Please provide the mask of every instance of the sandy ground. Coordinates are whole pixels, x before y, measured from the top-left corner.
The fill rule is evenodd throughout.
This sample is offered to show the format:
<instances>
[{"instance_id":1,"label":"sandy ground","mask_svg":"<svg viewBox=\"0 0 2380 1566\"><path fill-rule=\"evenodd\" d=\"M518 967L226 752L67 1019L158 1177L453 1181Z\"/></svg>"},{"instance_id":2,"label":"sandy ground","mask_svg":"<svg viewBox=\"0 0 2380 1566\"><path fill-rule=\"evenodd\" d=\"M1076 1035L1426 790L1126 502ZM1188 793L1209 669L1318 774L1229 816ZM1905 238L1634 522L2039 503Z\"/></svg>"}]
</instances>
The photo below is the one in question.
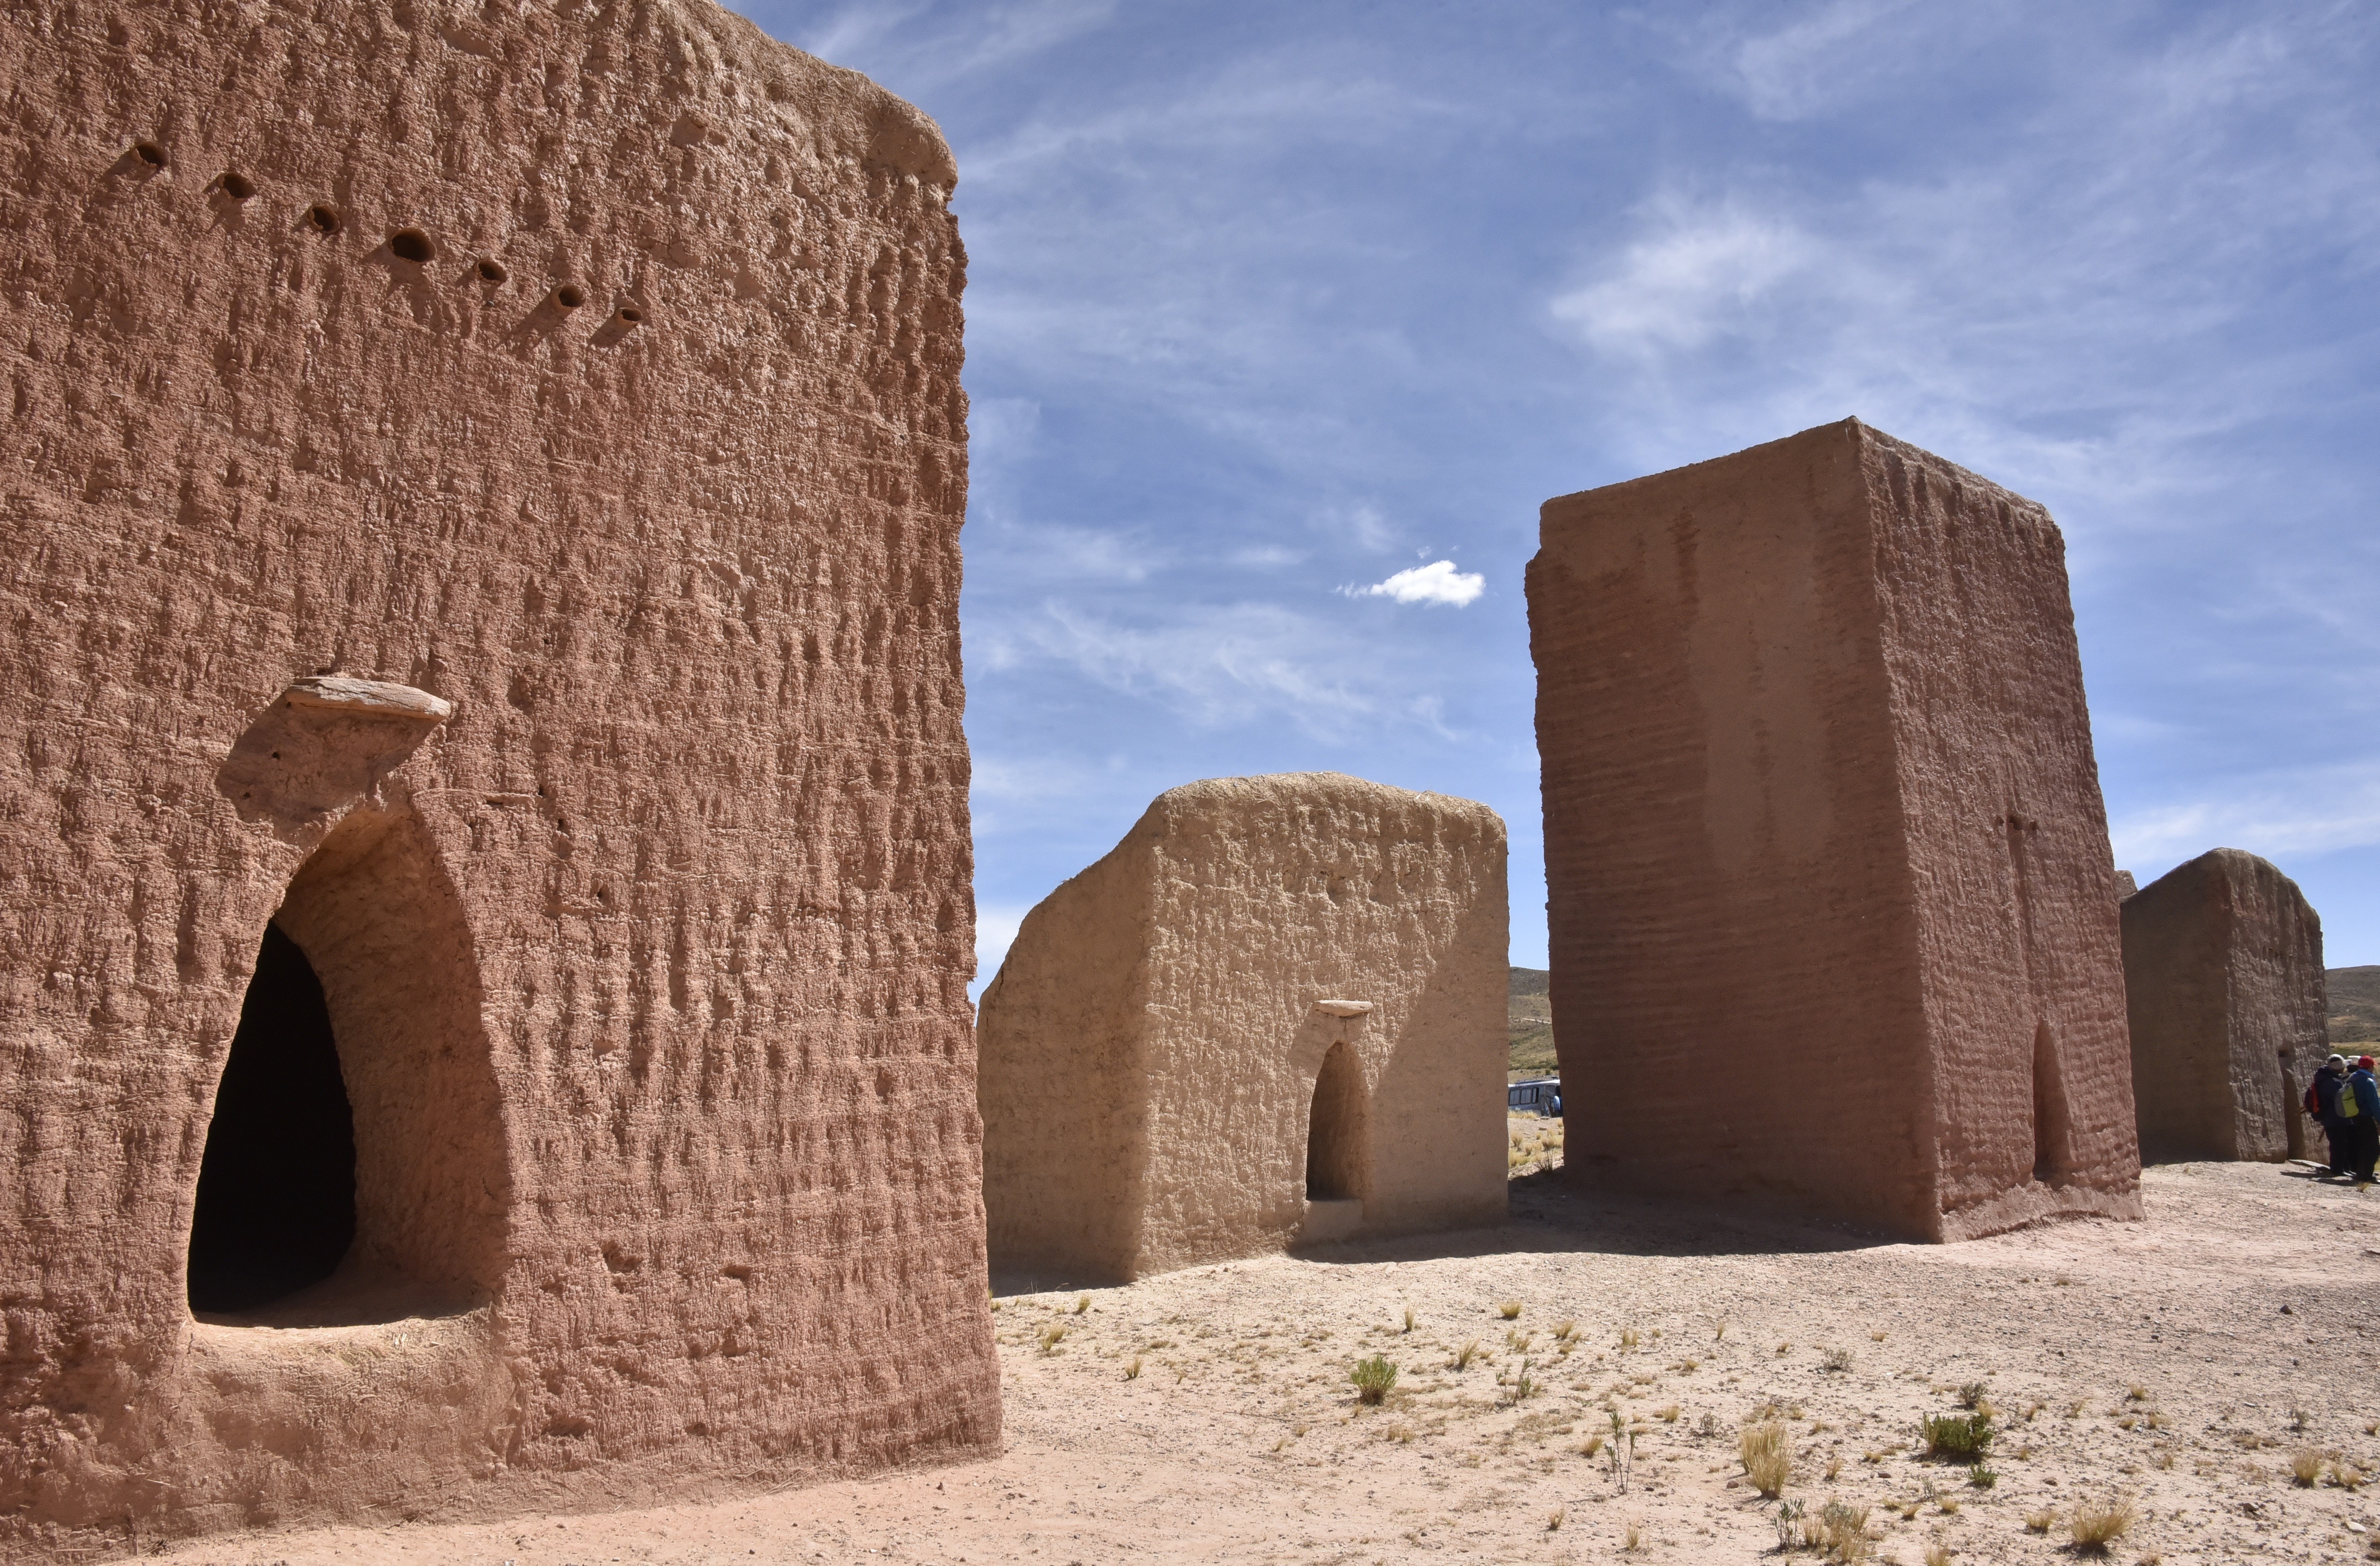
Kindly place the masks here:
<instances>
[{"instance_id":1,"label":"sandy ground","mask_svg":"<svg viewBox=\"0 0 2380 1566\"><path fill-rule=\"evenodd\" d=\"M1115 1289L1002 1296L996 1317L1005 1374L1007 1451L999 1461L781 1493L733 1503L462 1525L274 1533L183 1544L163 1555L180 1563L497 1562L1002 1561L1051 1566L1114 1561L1745 1561L1776 1550L1775 1510L1742 1481L1737 1430L1763 1404L1786 1419L1797 1464L1786 1499L1864 1506L1879 1561L2075 1560L2066 1521L2078 1507L2127 1498L2139 1517L2112 1550L2118 1561L2363 1560L2380 1525L2380 1489L2293 1480L2301 1452L2379 1474L2380 1200L2270 1166L2195 1164L2149 1171L2145 1225L2079 1222L1953 1246L1884 1245L1702 1211L1572 1198L1545 1172L1518 1179L1509 1228L1207 1268ZM1914 1455L1920 1415L1952 1411L1977 1382L2004 1424L1985 1490L1961 1468ZM1359 1408L1346 1377L1356 1357L1378 1353L1402 1368L1384 1406ZM1636 1439L1627 1482L1611 1463L1612 1413Z\"/></svg>"}]
</instances>

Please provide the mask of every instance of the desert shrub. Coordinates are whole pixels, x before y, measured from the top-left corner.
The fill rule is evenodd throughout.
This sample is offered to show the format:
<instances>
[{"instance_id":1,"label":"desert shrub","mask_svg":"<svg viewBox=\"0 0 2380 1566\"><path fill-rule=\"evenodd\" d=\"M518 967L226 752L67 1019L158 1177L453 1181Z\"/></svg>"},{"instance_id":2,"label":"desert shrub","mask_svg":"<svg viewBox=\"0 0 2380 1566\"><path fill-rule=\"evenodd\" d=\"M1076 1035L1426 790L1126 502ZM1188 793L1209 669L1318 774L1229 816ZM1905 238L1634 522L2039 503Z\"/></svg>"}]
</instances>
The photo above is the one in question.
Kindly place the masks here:
<instances>
[{"instance_id":1,"label":"desert shrub","mask_svg":"<svg viewBox=\"0 0 2380 1566\"><path fill-rule=\"evenodd\" d=\"M1694 1426L1694 1434L1700 1439L1711 1439L1720 1434L1720 1424L1716 1414L1706 1411Z\"/></svg>"},{"instance_id":2,"label":"desert shrub","mask_svg":"<svg viewBox=\"0 0 2380 1566\"><path fill-rule=\"evenodd\" d=\"M1822 1508L1816 1521L1805 1527L1806 1543L1825 1551L1831 1560L1854 1563L1872 1557L1874 1542L1867 1530L1868 1507L1831 1499Z\"/></svg>"},{"instance_id":3,"label":"desert shrub","mask_svg":"<svg viewBox=\"0 0 2380 1566\"><path fill-rule=\"evenodd\" d=\"M2069 1522L2070 1536L2077 1550L2089 1553L2106 1553L2108 1544L2127 1532L2138 1518L2134 1502L2126 1498L2113 1498L2103 1504L2084 1504L2076 1508Z\"/></svg>"},{"instance_id":4,"label":"desert shrub","mask_svg":"<svg viewBox=\"0 0 2380 1566\"><path fill-rule=\"evenodd\" d=\"M1791 1456L1789 1434L1782 1423L1770 1419L1746 1426L1739 1434L1740 1457L1746 1475L1764 1499L1779 1497L1791 1475Z\"/></svg>"},{"instance_id":5,"label":"desert shrub","mask_svg":"<svg viewBox=\"0 0 2380 1566\"><path fill-rule=\"evenodd\" d=\"M1923 1417L1920 1432L1925 1457L1956 1462L1976 1462L1986 1456L1995 1435L1989 1414L1979 1412L1973 1414L1929 1415Z\"/></svg>"},{"instance_id":6,"label":"desert shrub","mask_svg":"<svg viewBox=\"0 0 2380 1566\"><path fill-rule=\"evenodd\" d=\"M1801 1521L1804 1511L1803 1503L1798 1500L1780 1500L1772 1518L1779 1542L1779 1553L1790 1552L1802 1543Z\"/></svg>"},{"instance_id":7,"label":"desert shrub","mask_svg":"<svg viewBox=\"0 0 2380 1566\"><path fill-rule=\"evenodd\" d=\"M1828 1372L1843 1373L1849 1372L1853 1366L1853 1356L1847 1348L1833 1347L1824 1350L1821 1360L1821 1369Z\"/></svg>"},{"instance_id":8,"label":"desert shrub","mask_svg":"<svg viewBox=\"0 0 2380 1566\"><path fill-rule=\"evenodd\" d=\"M1958 1400L1962 1407L1973 1411L1983 1404L1987 1395L1987 1387L1981 1380L1962 1384L1957 1390Z\"/></svg>"},{"instance_id":9,"label":"desert shrub","mask_svg":"<svg viewBox=\"0 0 2380 1566\"><path fill-rule=\"evenodd\" d=\"M1996 1471L1980 1463L1969 1471L1967 1481L1971 1487L1982 1490L1989 1490L1995 1487L1998 1476Z\"/></svg>"},{"instance_id":10,"label":"desert shrub","mask_svg":"<svg viewBox=\"0 0 2380 1566\"><path fill-rule=\"evenodd\" d=\"M1375 1354L1354 1362L1349 1378L1357 1390L1360 1402L1378 1405L1396 1382L1399 1368L1382 1355Z\"/></svg>"}]
</instances>

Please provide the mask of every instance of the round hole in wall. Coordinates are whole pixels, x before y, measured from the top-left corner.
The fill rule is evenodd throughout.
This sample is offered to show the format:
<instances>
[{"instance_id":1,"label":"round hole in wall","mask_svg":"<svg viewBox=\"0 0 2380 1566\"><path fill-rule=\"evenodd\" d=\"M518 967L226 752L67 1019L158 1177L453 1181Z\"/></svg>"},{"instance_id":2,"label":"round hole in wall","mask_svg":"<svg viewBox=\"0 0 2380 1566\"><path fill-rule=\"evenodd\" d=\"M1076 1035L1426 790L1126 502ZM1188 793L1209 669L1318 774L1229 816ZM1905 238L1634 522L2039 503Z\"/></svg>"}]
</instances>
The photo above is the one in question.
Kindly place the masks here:
<instances>
[{"instance_id":1,"label":"round hole in wall","mask_svg":"<svg viewBox=\"0 0 2380 1566\"><path fill-rule=\"evenodd\" d=\"M393 235L389 241L390 249L399 259L415 263L427 263L434 258L434 249L427 235L418 228L406 228Z\"/></svg>"},{"instance_id":2,"label":"round hole in wall","mask_svg":"<svg viewBox=\"0 0 2380 1566\"><path fill-rule=\"evenodd\" d=\"M257 191L254 182L245 176L235 171L227 171L220 177L219 184L223 191L234 200L244 201L253 197Z\"/></svg>"},{"instance_id":3,"label":"round hole in wall","mask_svg":"<svg viewBox=\"0 0 2380 1566\"><path fill-rule=\"evenodd\" d=\"M633 325L641 322L643 315L641 310L632 306L622 306L617 312L618 318L623 323Z\"/></svg>"},{"instance_id":4,"label":"round hole in wall","mask_svg":"<svg viewBox=\"0 0 2380 1566\"><path fill-rule=\"evenodd\" d=\"M492 284L501 284L508 279L508 270L500 262L492 259L483 259L477 262L476 271L480 279Z\"/></svg>"},{"instance_id":5,"label":"round hole in wall","mask_svg":"<svg viewBox=\"0 0 2380 1566\"><path fill-rule=\"evenodd\" d=\"M165 152L155 143L144 140L134 143L133 152L140 162L152 167L164 167L167 161Z\"/></svg>"},{"instance_id":6,"label":"round hole in wall","mask_svg":"<svg viewBox=\"0 0 2380 1566\"><path fill-rule=\"evenodd\" d=\"M584 292L574 285L564 284L555 289L552 296L554 302L563 310L575 310L584 304Z\"/></svg>"},{"instance_id":7,"label":"round hole in wall","mask_svg":"<svg viewBox=\"0 0 2380 1566\"><path fill-rule=\"evenodd\" d=\"M336 209L326 204L318 203L310 207L304 215L304 224L321 236L335 235L342 227L342 220Z\"/></svg>"}]
</instances>

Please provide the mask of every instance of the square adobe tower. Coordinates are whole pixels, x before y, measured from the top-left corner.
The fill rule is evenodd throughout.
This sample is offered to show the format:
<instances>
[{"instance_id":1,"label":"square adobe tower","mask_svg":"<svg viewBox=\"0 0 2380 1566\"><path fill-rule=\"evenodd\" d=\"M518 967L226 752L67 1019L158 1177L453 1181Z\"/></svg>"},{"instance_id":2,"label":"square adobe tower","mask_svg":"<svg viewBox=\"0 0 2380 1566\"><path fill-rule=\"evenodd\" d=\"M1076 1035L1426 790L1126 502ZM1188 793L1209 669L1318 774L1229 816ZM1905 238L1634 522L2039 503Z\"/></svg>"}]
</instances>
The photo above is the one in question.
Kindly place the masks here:
<instances>
[{"instance_id":1,"label":"square adobe tower","mask_svg":"<svg viewBox=\"0 0 2380 1566\"><path fill-rule=\"evenodd\" d=\"M2276 1161L2307 1154L2310 1133L2300 1098L2329 1050L2321 921L2294 881L2270 862L2238 849L2217 848L2178 867L2122 902L2121 923L2134 1089L2142 1155L2150 1162L2198 1159Z\"/></svg>"},{"instance_id":2,"label":"square adobe tower","mask_svg":"<svg viewBox=\"0 0 2380 1566\"><path fill-rule=\"evenodd\" d=\"M1852 420L1668 473L1548 501L1527 578L1543 775L1553 998L1574 1180L1654 1193L1745 1199L1912 1238L1953 1240L2070 1212L2140 1216L2116 894L2058 528L2041 506Z\"/></svg>"},{"instance_id":3,"label":"square adobe tower","mask_svg":"<svg viewBox=\"0 0 2380 1566\"><path fill-rule=\"evenodd\" d=\"M1328 772L1204 780L1162 794L1119 844L1031 910L981 1003L978 1031L988 1223L993 1265L1054 1280L1111 1281L1280 1249L1295 1242L1495 1224L1506 1216L1505 1023L1509 978L1505 824L1488 806Z\"/></svg>"}]
</instances>

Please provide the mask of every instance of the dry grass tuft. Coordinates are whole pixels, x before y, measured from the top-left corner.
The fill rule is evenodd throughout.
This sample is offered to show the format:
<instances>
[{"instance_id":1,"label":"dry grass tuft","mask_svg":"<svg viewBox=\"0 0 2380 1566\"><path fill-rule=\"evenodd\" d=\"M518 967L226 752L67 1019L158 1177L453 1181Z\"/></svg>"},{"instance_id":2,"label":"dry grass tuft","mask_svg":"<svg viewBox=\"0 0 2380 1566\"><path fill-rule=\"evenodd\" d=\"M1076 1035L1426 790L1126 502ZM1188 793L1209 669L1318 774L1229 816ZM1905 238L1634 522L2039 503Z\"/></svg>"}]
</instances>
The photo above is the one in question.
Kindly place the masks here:
<instances>
[{"instance_id":1,"label":"dry grass tuft","mask_svg":"<svg viewBox=\"0 0 2380 1566\"><path fill-rule=\"evenodd\" d=\"M1546 1524L1547 1532L1560 1531L1566 1519L1566 1508L1559 1507L1548 1514Z\"/></svg>"},{"instance_id":2,"label":"dry grass tuft","mask_svg":"<svg viewBox=\"0 0 2380 1566\"><path fill-rule=\"evenodd\" d=\"M1666 1423L1675 1423L1680 1416L1681 1411L1680 1405L1672 1403L1656 1411L1656 1417Z\"/></svg>"},{"instance_id":3,"label":"dry grass tuft","mask_svg":"<svg viewBox=\"0 0 2380 1566\"><path fill-rule=\"evenodd\" d=\"M1953 1559L1953 1551L1945 1544L1937 1541L1926 1548L1923 1558L1925 1566L1949 1566Z\"/></svg>"},{"instance_id":4,"label":"dry grass tuft","mask_svg":"<svg viewBox=\"0 0 2380 1566\"><path fill-rule=\"evenodd\" d=\"M1602 1435L1591 1435L1585 1439L1580 1448L1580 1455L1592 1459L1599 1453L1606 1442Z\"/></svg>"},{"instance_id":5,"label":"dry grass tuft","mask_svg":"<svg viewBox=\"0 0 2380 1566\"><path fill-rule=\"evenodd\" d=\"M2024 1525L2028 1532L2046 1535L2058 1522L2058 1514L2055 1510L2045 1509L2028 1511L2024 1519Z\"/></svg>"},{"instance_id":6,"label":"dry grass tuft","mask_svg":"<svg viewBox=\"0 0 2380 1566\"><path fill-rule=\"evenodd\" d=\"M1843 1466L1840 1454L1831 1454L1825 1468L1825 1476L1829 1482L1838 1478Z\"/></svg>"},{"instance_id":7,"label":"dry grass tuft","mask_svg":"<svg viewBox=\"0 0 2380 1566\"><path fill-rule=\"evenodd\" d=\"M1356 1361L1349 1373L1349 1378L1357 1390L1360 1402L1378 1406L1394 1386L1398 1377L1398 1367L1382 1355L1375 1354L1367 1358Z\"/></svg>"},{"instance_id":8,"label":"dry grass tuft","mask_svg":"<svg viewBox=\"0 0 2380 1566\"><path fill-rule=\"evenodd\" d=\"M1480 1339L1474 1338L1465 1341L1456 1353L1451 1367L1458 1371L1465 1369L1479 1357L1481 1351Z\"/></svg>"},{"instance_id":9,"label":"dry grass tuft","mask_svg":"<svg viewBox=\"0 0 2380 1566\"><path fill-rule=\"evenodd\" d=\"M1642 1341L1639 1331L1632 1326L1623 1328L1620 1333L1619 1343L1621 1349L1635 1349Z\"/></svg>"},{"instance_id":10,"label":"dry grass tuft","mask_svg":"<svg viewBox=\"0 0 2380 1566\"><path fill-rule=\"evenodd\" d=\"M1409 1305L1402 1309L1402 1331L1409 1334L1416 1325L1417 1318L1415 1311Z\"/></svg>"},{"instance_id":11,"label":"dry grass tuft","mask_svg":"<svg viewBox=\"0 0 2380 1566\"><path fill-rule=\"evenodd\" d=\"M2302 1487L2313 1487L2318 1485L2325 1463L2325 1455L2311 1449L2301 1449L2290 1455L2289 1468L2295 1484Z\"/></svg>"},{"instance_id":12,"label":"dry grass tuft","mask_svg":"<svg viewBox=\"0 0 2380 1566\"><path fill-rule=\"evenodd\" d=\"M1622 1548L1624 1552L1633 1553L1639 1551L1643 1544L1643 1528L1640 1523L1633 1521L1626 1524L1623 1534Z\"/></svg>"},{"instance_id":13,"label":"dry grass tuft","mask_svg":"<svg viewBox=\"0 0 2380 1566\"><path fill-rule=\"evenodd\" d=\"M1856 1562L1873 1558L1874 1540L1867 1528L1869 1508L1830 1498L1815 1519L1804 1524L1805 1541L1811 1548L1823 1550L1829 1561Z\"/></svg>"},{"instance_id":14,"label":"dry grass tuft","mask_svg":"<svg viewBox=\"0 0 2380 1566\"><path fill-rule=\"evenodd\" d=\"M1516 1319L1522 1313L1524 1308L1523 1302L1511 1300L1500 1302L1497 1308L1502 1318L1509 1320Z\"/></svg>"},{"instance_id":15,"label":"dry grass tuft","mask_svg":"<svg viewBox=\"0 0 2380 1566\"><path fill-rule=\"evenodd\" d=\"M2088 1553L2106 1553L2109 1544L2128 1531L2137 1520L2137 1508L2130 1498L2117 1497L2102 1504L2085 1504L2077 1506L2069 1522L2069 1534L2077 1550Z\"/></svg>"},{"instance_id":16,"label":"dry grass tuft","mask_svg":"<svg viewBox=\"0 0 2380 1566\"><path fill-rule=\"evenodd\" d=\"M1139 1378L1143 1366L1143 1358L1136 1355L1123 1366L1123 1378L1129 1380Z\"/></svg>"},{"instance_id":17,"label":"dry grass tuft","mask_svg":"<svg viewBox=\"0 0 2380 1566\"><path fill-rule=\"evenodd\" d=\"M1740 1458L1746 1475L1763 1499L1774 1499L1780 1495L1791 1476L1792 1463L1789 1434L1783 1425L1772 1418L1744 1426L1739 1437Z\"/></svg>"},{"instance_id":18,"label":"dry grass tuft","mask_svg":"<svg viewBox=\"0 0 2380 1566\"><path fill-rule=\"evenodd\" d=\"M2359 1489L2366 1481L2366 1475L2355 1464L2342 1457L2333 1456L2329 1465L2330 1476L2334 1484L2351 1492Z\"/></svg>"}]
</instances>

